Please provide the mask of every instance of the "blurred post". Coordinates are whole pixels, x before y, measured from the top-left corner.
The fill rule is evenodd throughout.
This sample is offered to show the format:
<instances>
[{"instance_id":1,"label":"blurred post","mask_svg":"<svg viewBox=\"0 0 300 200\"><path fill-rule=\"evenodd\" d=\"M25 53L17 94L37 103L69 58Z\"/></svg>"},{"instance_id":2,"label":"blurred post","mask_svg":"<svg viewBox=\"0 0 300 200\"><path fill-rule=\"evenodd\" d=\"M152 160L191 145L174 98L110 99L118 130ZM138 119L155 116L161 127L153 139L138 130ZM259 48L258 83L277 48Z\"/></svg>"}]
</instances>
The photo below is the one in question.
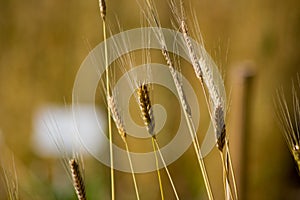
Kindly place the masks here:
<instances>
[{"instance_id":1,"label":"blurred post","mask_svg":"<svg viewBox=\"0 0 300 200\"><path fill-rule=\"evenodd\" d=\"M236 66L231 74L232 86L232 101L230 107L230 124L229 122L230 130L230 144L233 163L237 184L238 193L239 199L243 200L247 199L247 185L248 181L247 178L249 174L248 165L249 167L249 144L251 128L251 104L253 100L252 89L252 85L253 79L255 75L255 67L253 62L249 61L246 61L241 63Z\"/></svg>"}]
</instances>

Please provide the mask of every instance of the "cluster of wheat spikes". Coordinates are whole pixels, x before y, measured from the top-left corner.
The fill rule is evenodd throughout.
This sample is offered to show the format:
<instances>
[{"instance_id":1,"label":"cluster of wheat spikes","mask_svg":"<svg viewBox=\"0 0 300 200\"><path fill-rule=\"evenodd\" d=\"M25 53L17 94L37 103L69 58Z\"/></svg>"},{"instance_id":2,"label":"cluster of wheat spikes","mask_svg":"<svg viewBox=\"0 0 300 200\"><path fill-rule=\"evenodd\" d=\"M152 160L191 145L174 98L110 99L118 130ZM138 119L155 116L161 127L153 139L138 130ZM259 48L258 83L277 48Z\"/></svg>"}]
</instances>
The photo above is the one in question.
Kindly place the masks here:
<instances>
[{"instance_id":1,"label":"cluster of wheat spikes","mask_svg":"<svg viewBox=\"0 0 300 200\"><path fill-rule=\"evenodd\" d=\"M219 150L222 163L223 174L224 196L226 200L231 200L238 199L233 169L230 155L225 119L226 109L225 98L221 91L219 83L216 81L212 67L213 63L204 49L198 23L194 13L191 22L192 22L196 39L202 44L198 46L193 44L188 27L188 19L185 14L182 0L178 4L173 0L168 0L169 5L173 15L173 24L175 30L180 30L183 36L182 41L187 52L196 76L198 79L206 100L207 107L214 130L216 141L216 148ZM181 105L192 141L197 160L202 174L205 185L208 198L213 200L214 196L201 151L201 147L197 135L197 131L192 120L193 113L182 85L182 80L176 69L180 66L175 66L176 58L170 55L162 29L155 3L151 0L137 1L149 26L154 27L155 35L160 45L162 55L165 60L177 91ZM111 199L115 200L115 179L114 175L113 138L112 119L115 124L126 149L136 196L136 200L141 198L128 144L126 127L116 97L117 93L112 91L112 77L108 70L107 24L106 13L106 4L105 0L99 0L100 15L103 23L104 50L105 64L107 68L105 74L105 83L101 82L104 89L107 103L108 123L108 132L110 156L110 165ZM141 83L133 77L128 76L129 83L135 92L135 98L140 110L140 114L148 133L152 139L152 145L155 157L156 168L159 187L162 200L165 200L164 186L159 167L159 159L161 161L170 183L176 199L180 199L180 195L177 191L173 180L162 153L155 131L155 117L151 102L151 96L154 95L150 79L145 80ZM294 88L293 93L294 113L295 123L292 122L291 116L285 100L283 96L277 96L280 100L279 108L281 119L287 142L297 164L300 170L300 138L299 133L300 105ZM71 157L64 154L63 165L68 170L78 199L83 200L87 199L83 174L84 169L82 158L76 154ZM122 58L119 66L122 72L126 73L126 67L133 68L135 65L133 56L129 53ZM18 199L18 189L16 181L9 182L7 174L5 182L11 190L8 191L11 199ZM146 60L150 64L150 55L147 51L150 49L145 49ZM62 146L58 140L54 142L63 154ZM120 46L116 43L114 43L117 52ZM150 68L146 71L151 76ZM124 38L124 43L126 48L126 38ZM146 32L145 40L147 43L147 34Z\"/></svg>"},{"instance_id":2,"label":"cluster of wheat spikes","mask_svg":"<svg viewBox=\"0 0 300 200\"><path fill-rule=\"evenodd\" d=\"M238 199L236 188L235 181L226 134L225 115L225 100L221 93L219 86L215 81L211 67L210 68L211 61L207 59L207 55L203 46L193 46L188 30L187 19L185 15L182 1L178 7L173 0L169 0L169 4L175 20L174 28L182 31L185 47L188 51L189 58L206 98L206 102L216 137L216 146L220 152L223 170L223 179L225 199ZM177 73L174 63L168 51L164 36L162 30L155 4L152 0L146 0L138 3L149 25L156 28L155 34L161 46L161 52L168 66L178 93L188 127L190 136L192 137L194 149L203 177L207 193L209 199L214 199L214 197L201 153L200 146L192 119L193 114L182 86L182 82ZM158 154L162 161L175 195L176 199L180 199L162 154L154 131L155 123L151 102L151 84L148 79L142 83L138 83L131 78L131 84L137 88L136 96L136 100L140 108L141 115L148 132L152 138L152 143L155 154L156 168L161 196L161 199L164 199L163 185L158 164ZM115 123L126 149L129 161L137 199L140 199L138 188L126 138L126 128L119 110L115 95L117 94L111 92L110 79L108 70L106 70L106 82L105 87L108 110L108 135L110 143L111 194L111 199L115 199L115 188L112 140L112 128L111 117ZM79 168L76 159L70 159L70 166L75 190L79 199L86 199L83 180L81 177ZM104 0L99 0L100 14L102 19L105 50L104 54L106 66L108 66L107 44L106 41L107 37L106 4ZM193 17L193 22L195 26L199 41L202 41L198 23L195 17ZM133 67L133 60L131 56L127 54L126 60L121 63L122 66L128 64ZM116 52L118 47L116 43ZM125 69L126 65L121 68Z\"/></svg>"},{"instance_id":3,"label":"cluster of wheat spikes","mask_svg":"<svg viewBox=\"0 0 300 200\"><path fill-rule=\"evenodd\" d=\"M277 91L277 100L275 103L277 114L283 134L289 149L292 155L297 167L298 173L300 176L300 104L298 95L297 90L299 90L300 86L300 78L298 74L297 79L297 84L293 83L292 86L292 105L288 104L286 97L282 88Z\"/></svg>"}]
</instances>

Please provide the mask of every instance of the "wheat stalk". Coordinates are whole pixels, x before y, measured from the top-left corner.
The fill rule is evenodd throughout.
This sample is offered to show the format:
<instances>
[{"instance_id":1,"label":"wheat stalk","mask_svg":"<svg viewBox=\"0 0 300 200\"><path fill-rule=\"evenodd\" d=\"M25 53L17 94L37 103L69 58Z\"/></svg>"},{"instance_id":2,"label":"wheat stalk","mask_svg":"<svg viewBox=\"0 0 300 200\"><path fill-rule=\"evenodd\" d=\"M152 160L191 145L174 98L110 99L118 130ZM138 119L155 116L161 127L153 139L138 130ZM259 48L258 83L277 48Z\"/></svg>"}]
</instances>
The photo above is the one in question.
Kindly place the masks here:
<instances>
[{"instance_id":1,"label":"wheat stalk","mask_svg":"<svg viewBox=\"0 0 300 200\"><path fill-rule=\"evenodd\" d=\"M200 81L202 89L204 93L210 115L212 121L214 125L215 132L217 140L217 146L220 152L223 167L224 185L224 190L226 198L237 199L237 192L234 174L232 165L230 157L228 142L226 142L226 133L224 105L225 103L218 86L214 79L211 67L209 65L209 58L202 46L194 47L191 41L190 37L188 33L188 28L185 19L183 4L181 0L181 11L179 12L175 4L174 0L170 0L170 5L173 13L183 33L184 43L188 51L188 54L195 72L196 76ZM198 30L197 34L201 36L199 28L195 15L194 16L194 25ZM207 95L204 87L204 83L209 94ZM231 187L230 176L231 174L232 185L233 183L233 188ZM227 146L224 152L223 151L225 144ZM208 97L208 95L211 103L209 105ZM196 52L200 55L200 59L197 55Z\"/></svg>"},{"instance_id":2,"label":"wheat stalk","mask_svg":"<svg viewBox=\"0 0 300 200\"><path fill-rule=\"evenodd\" d=\"M111 96L110 95L110 89L109 84L110 84L109 80L108 65L107 45L106 26L106 4L105 0L99 0L99 3L100 15L102 19L103 29L103 34L105 50L105 54L106 80L106 89L107 97ZM111 192L112 200L116 199L115 198L115 194L114 177L114 171L113 152L112 132L111 115L110 110L109 108L107 113L108 121L108 132L109 142L110 158L111 186Z\"/></svg>"}]
</instances>

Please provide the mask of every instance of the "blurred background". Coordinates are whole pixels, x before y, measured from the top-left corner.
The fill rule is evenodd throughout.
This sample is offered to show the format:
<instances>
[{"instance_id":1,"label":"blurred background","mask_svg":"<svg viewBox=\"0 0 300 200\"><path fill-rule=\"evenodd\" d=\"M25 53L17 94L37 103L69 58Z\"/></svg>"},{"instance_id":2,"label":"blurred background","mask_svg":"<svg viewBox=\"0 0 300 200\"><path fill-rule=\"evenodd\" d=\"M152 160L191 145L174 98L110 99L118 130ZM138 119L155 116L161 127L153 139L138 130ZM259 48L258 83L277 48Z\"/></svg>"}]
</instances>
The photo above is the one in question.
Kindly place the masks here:
<instances>
[{"instance_id":1,"label":"blurred background","mask_svg":"<svg viewBox=\"0 0 300 200\"><path fill-rule=\"evenodd\" d=\"M68 109L72 102L72 90L77 71L90 49L103 41L102 22L99 14L98 1L94 0L83 1L75 0L66 1L50 0L8 1L0 0L0 158L2 169L0 187L0 199L7 199L6 194L5 178L14 179L14 167L17 174L20 199L75 199L71 182L57 155L51 151L42 153L34 139L39 132L37 126L43 124L44 116L49 116L58 124L68 117ZM283 87L289 97L292 85L291 80L296 78L300 70L300 2L295 0L280 1L276 0L253 0L249 1L215 0L191 0L184 1L186 10L195 9L206 48L216 62L223 74L229 100L227 119L231 150L240 192L244 199L297 199L300 195L300 178L277 123L273 104L278 87ZM206 199L205 191L192 146L180 159L169 166L175 183L182 199ZM85 176L88 198L93 199L110 199L110 176L109 169L88 154L84 154L85 160ZM141 11L134 0L107 0L107 18L112 20L117 16L124 30L141 27ZM223 190L219 155L215 148L205 159L216 199L223 199ZM154 173L137 175L142 199L159 199L159 193ZM116 199L135 199L130 174L116 171ZM164 27L171 28L169 7L165 1L157 1L160 18ZM198 83L191 69L182 70L196 88ZM166 184L166 199L173 199L170 186ZM58 107L67 112L61 115L55 111ZM173 112L169 105L168 112ZM172 126L172 120L167 125ZM45 108L50 110L43 112Z\"/></svg>"}]
</instances>

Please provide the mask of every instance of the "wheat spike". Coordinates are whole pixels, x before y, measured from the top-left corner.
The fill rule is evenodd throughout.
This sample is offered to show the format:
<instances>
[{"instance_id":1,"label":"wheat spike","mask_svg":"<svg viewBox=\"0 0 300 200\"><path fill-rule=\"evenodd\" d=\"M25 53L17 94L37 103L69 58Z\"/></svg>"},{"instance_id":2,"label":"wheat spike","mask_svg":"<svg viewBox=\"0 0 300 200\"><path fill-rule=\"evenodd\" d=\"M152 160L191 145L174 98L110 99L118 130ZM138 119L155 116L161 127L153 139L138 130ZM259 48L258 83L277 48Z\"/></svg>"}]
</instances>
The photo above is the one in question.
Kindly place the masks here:
<instances>
[{"instance_id":1,"label":"wheat spike","mask_svg":"<svg viewBox=\"0 0 300 200\"><path fill-rule=\"evenodd\" d=\"M114 120L117 127L119 133L123 140L126 136L126 131L124 123L121 117L115 101L115 97L114 99L113 96L108 96L107 100L109 109L110 109L113 120Z\"/></svg>"},{"instance_id":2,"label":"wheat spike","mask_svg":"<svg viewBox=\"0 0 300 200\"><path fill-rule=\"evenodd\" d=\"M101 18L105 21L106 13L106 4L105 0L99 0L99 5Z\"/></svg>"},{"instance_id":3,"label":"wheat spike","mask_svg":"<svg viewBox=\"0 0 300 200\"><path fill-rule=\"evenodd\" d=\"M80 171L78 162L73 158L74 159L70 159L69 162L70 167L72 176L73 184L75 190L78 198L80 200L86 200L85 187Z\"/></svg>"},{"instance_id":4,"label":"wheat spike","mask_svg":"<svg viewBox=\"0 0 300 200\"><path fill-rule=\"evenodd\" d=\"M166 61L168 66L176 88L180 99L181 100L183 109L185 110L189 117L191 117L192 113L191 114L191 109L188 102L184 91L181 83L180 82L178 75L176 71L173 66L173 64L171 60L168 52L164 46L163 45L162 52L162 53Z\"/></svg>"},{"instance_id":5,"label":"wheat spike","mask_svg":"<svg viewBox=\"0 0 300 200\"><path fill-rule=\"evenodd\" d=\"M224 110L222 106L220 105L216 107L214 115L215 126L215 130L217 139L217 146L220 151L224 151L223 150L225 144L226 134L226 130L224 118Z\"/></svg>"},{"instance_id":6,"label":"wheat spike","mask_svg":"<svg viewBox=\"0 0 300 200\"><path fill-rule=\"evenodd\" d=\"M203 77L203 76L200 64L196 55L195 51L188 33L188 29L186 24L184 20L182 20L181 23L180 27L182 31L184 40L185 40L186 45L188 49L188 53L197 78L201 79L201 82Z\"/></svg>"},{"instance_id":7,"label":"wheat spike","mask_svg":"<svg viewBox=\"0 0 300 200\"><path fill-rule=\"evenodd\" d=\"M147 84L144 84L144 83L140 85L137 92L138 94L139 105L144 123L145 124L150 135L154 136L154 133L155 123L152 108L150 99L149 92Z\"/></svg>"}]
</instances>

